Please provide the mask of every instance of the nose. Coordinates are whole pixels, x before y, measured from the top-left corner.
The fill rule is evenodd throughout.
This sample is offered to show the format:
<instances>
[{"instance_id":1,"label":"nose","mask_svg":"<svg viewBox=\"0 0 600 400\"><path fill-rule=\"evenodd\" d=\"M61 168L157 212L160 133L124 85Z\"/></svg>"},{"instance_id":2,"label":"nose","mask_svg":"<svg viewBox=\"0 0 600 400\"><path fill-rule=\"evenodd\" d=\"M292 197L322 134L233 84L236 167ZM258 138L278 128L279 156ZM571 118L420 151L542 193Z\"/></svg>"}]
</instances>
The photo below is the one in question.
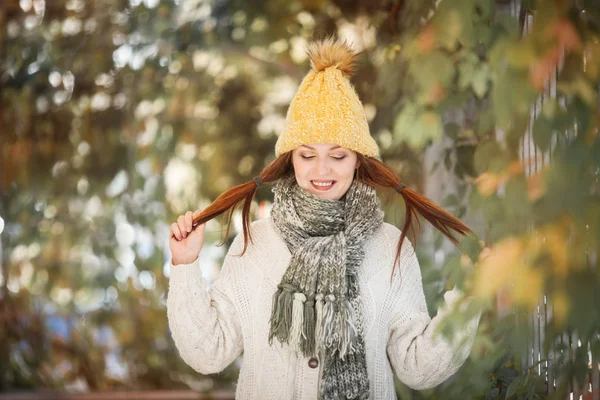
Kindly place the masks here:
<instances>
[{"instance_id":1,"label":"nose","mask_svg":"<svg viewBox=\"0 0 600 400\"><path fill-rule=\"evenodd\" d=\"M326 175L330 173L331 169L328 158L327 157L323 158L322 158L317 157L317 162L316 171L318 175Z\"/></svg>"}]
</instances>

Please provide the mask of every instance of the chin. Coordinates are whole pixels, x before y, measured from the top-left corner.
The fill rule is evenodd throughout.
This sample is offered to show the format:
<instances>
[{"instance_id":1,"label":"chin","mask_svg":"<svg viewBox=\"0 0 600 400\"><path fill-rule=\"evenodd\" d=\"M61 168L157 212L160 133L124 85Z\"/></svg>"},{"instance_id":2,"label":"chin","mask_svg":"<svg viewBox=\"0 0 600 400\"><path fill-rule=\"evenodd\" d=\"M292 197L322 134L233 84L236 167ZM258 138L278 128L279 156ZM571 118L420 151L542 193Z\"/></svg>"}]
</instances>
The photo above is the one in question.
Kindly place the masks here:
<instances>
[{"instance_id":1,"label":"chin","mask_svg":"<svg viewBox=\"0 0 600 400\"><path fill-rule=\"evenodd\" d=\"M323 192L319 192L311 191L309 192L323 199L330 200L338 200L342 198L344 196L337 193Z\"/></svg>"},{"instance_id":2,"label":"chin","mask_svg":"<svg viewBox=\"0 0 600 400\"><path fill-rule=\"evenodd\" d=\"M316 195L321 198L328 200L338 200L342 197L330 194L314 193Z\"/></svg>"}]
</instances>

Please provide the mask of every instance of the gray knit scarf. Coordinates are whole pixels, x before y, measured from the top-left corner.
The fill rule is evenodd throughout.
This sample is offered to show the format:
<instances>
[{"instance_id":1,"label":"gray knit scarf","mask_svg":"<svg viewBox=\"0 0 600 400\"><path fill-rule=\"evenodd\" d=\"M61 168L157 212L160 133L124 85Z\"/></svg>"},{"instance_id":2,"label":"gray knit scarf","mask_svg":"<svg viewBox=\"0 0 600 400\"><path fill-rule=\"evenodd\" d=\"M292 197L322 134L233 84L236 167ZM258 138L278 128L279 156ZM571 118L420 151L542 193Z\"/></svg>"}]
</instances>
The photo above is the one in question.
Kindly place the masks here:
<instances>
[{"instance_id":1,"label":"gray knit scarf","mask_svg":"<svg viewBox=\"0 0 600 400\"><path fill-rule=\"evenodd\" d=\"M319 398L323 400L338 399L367 399L369 395L369 383L366 364L361 297L358 282L358 271L364 257L363 244L383 222L383 215L375 190L367 184L355 180L342 200L337 201L323 199L302 189L297 184L293 175L279 180L274 187L275 199L270 215L291 253L291 260L274 295L269 338L271 344L274 337L306 357L320 356L324 366L322 384Z\"/></svg>"}]
</instances>

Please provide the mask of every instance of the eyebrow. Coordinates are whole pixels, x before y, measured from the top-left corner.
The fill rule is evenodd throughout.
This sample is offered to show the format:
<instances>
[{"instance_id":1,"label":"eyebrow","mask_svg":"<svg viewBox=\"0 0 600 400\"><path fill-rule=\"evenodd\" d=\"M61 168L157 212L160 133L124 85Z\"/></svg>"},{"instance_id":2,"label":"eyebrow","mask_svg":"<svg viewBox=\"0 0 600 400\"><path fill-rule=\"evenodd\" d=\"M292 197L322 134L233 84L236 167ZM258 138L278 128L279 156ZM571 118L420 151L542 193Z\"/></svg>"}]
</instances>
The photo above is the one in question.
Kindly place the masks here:
<instances>
[{"instance_id":1,"label":"eyebrow","mask_svg":"<svg viewBox=\"0 0 600 400\"><path fill-rule=\"evenodd\" d=\"M312 147L307 145L303 145L300 147L304 147L310 149L314 151L316 151L315 148ZM333 147L332 147L328 150L333 150L341 148L341 146L335 146Z\"/></svg>"}]
</instances>

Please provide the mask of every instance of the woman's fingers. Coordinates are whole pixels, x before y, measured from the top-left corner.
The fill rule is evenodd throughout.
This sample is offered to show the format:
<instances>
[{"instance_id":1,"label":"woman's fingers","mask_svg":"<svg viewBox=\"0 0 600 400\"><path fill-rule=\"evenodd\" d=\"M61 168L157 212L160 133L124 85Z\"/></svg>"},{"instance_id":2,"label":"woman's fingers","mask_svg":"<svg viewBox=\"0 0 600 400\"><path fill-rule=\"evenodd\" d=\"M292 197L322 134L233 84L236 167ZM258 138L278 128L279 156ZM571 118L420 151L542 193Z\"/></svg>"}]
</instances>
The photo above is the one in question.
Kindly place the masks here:
<instances>
[{"instance_id":1,"label":"woman's fingers","mask_svg":"<svg viewBox=\"0 0 600 400\"><path fill-rule=\"evenodd\" d=\"M193 230L193 219L201 214L202 210L193 211L187 211L184 215L180 215L177 219L177 222L171 225L171 232L173 236L180 240L187 237L189 233Z\"/></svg>"},{"instance_id":2,"label":"woman's fingers","mask_svg":"<svg viewBox=\"0 0 600 400\"><path fill-rule=\"evenodd\" d=\"M193 215L192 211L188 211L185 215L185 226L186 232L191 232L193 227L192 224L192 215Z\"/></svg>"},{"instance_id":3,"label":"woman's fingers","mask_svg":"<svg viewBox=\"0 0 600 400\"><path fill-rule=\"evenodd\" d=\"M187 232L185 224L185 217L184 215L180 215L177 220L177 222L179 229L181 233L184 238L187 236Z\"/></svg>"},{"instance_id":4,"label":"woman's fingers","mask_svg":"<svg viewBox=\"0 0 600 400\"><path fill-rule=\"evenodd\" d=\"M182 236L182 234L177 223L173 223L171 226L170 230L173 235L177 240L181 240Z\"/></svg>"}]
</instances>

